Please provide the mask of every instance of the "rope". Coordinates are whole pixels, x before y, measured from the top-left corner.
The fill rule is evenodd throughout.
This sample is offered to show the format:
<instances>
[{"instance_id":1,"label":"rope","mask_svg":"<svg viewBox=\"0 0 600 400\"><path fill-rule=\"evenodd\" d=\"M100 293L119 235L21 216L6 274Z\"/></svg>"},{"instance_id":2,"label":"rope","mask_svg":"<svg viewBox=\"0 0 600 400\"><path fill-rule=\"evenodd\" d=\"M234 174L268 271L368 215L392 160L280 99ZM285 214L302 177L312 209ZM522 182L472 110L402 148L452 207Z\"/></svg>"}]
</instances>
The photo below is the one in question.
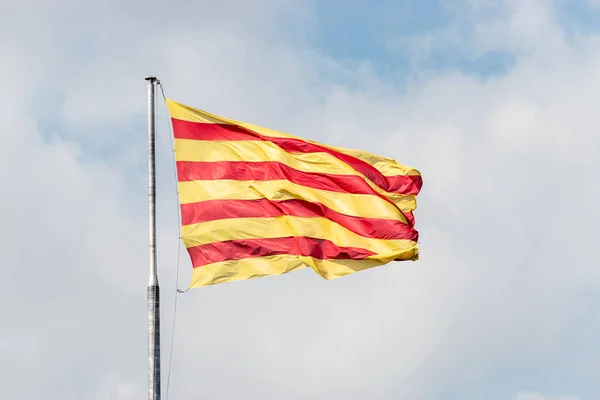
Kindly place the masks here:
<instances>
[{"instance_id":1,"label":"rope","mask_svg":"<svg viewBox=\"0 0 600 400\"><path fill-rule=\"evenodd\" d=\"M178 288L179 279L180 263L181 236L178 235L177 257L176 268L176 277L175 282L176 290L174 299L173 318L173 325L171 338L169 359L168 363L167 386L166 384L165 400L168 400L171 374L175 332L175 327L177 311L177 306L178 294L185 293L190 289L182 290ZM173 170L175 179L176 191L176 196L178 196L176 160L173 138L172 126L169 122L167 132L168 132L172 150L173 162ZM166 101L166 97L164 92L164 88L161 82L157 78L157 84L161 91L163 98L166 111L166 115L169 115L168 107ZM177 227L179 233L180 231L180 223L181 219L179 206L177 209Z\"/></svg>"}]
</instances>

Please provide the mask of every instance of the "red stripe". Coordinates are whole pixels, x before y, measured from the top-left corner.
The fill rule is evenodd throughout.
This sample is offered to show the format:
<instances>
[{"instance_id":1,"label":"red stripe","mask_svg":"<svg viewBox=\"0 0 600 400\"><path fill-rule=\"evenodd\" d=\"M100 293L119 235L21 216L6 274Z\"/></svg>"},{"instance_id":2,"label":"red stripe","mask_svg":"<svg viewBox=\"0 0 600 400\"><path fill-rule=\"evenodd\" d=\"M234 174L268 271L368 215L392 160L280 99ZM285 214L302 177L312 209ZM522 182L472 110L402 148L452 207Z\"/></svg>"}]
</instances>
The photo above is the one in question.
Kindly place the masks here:
<instances>
[{"instance_id":1,"label":"red stripe","mask_svg":"<svg viewBox=\"0 0 600 400\"><path fill-rule=\"evenodd\" d=\"M279 201L272 201L268 199L259 199L255 200L212 200L181 205L182 217L182 226L220 219L237 218L267 218L287 215L299 217L322 217L330 220L342 226L359 235L369 238L392 240L407 240L418 241L418 232L413 228L414 224L408 225L400 221L374 218L362 218L339 213L319 203L314 203L299 199Z\"/></svg>"},{"instance_id":2,"label":"red stripe","mask_svg":"<svg viewBox=\"0 0 600 400\"><path fill-rule=\"evenodd\" d=\"M208 244L187 248L194 268L213 263L231 260L238 260L246 258L280 255L308 256L323 260L328 259L363 259L376 253L360 248L336 246L332 241L307 237L284 237L280 238L235 240Z\"/></svg>"},{"instance_id":3,"label":"red stripe","mask_svg":"<svg viewBox=\"0 0 600 400\"><path fill-rule=\"evenodd\" d=\"M257 181L286 180L306 187L344 193L374 195L397 207L391 199L377 192L361 177L354 175L341 175L314 173L297 170L285 164L273 161L261 162L196 162L178 161L177 168L179 181L212 180L228 179L245 181L250 180Z\"/></svg>"},{"instance_id":4,"label":"red stripe","mask_svg":"<svg viewBox=\"0 0 600 400\"><path fill-rule=\"evenodd\" d=\"M268 141L275 144L284 150L289 152L306 153L323 152L334 156L365 176L379 187L386 191L402 194L418 194L422 186L422 176L407 176L403 175L391 176L385 176L373 166L353 156L316 144L307 142L300 139L271 137L261 135L251 130L235 125L202 123L180 120L172 118L174 137L181 139L204 140L229 140L233 141L246 140Z\"/></svg>"}]
</instances>

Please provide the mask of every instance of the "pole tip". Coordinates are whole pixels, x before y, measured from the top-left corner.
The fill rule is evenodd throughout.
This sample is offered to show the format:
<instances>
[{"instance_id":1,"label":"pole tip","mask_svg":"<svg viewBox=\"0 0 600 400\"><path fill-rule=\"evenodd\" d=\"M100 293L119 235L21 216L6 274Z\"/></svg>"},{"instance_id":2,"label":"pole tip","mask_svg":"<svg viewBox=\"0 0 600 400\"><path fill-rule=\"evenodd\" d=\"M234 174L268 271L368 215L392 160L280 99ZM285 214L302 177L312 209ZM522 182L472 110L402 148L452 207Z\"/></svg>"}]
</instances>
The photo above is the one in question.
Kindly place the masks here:
<instances>
[{"instance_id":1,"label":"pole tip","mask_svg":"<svg viewBox=\"0 0 600 400\"><path fill-rule=\"evenodd\" d=\"M153 82L157 81L157 78L154 76L149 76L151 75L147 76L146 75L145 80Z\"/></svg>"}]
</instances>

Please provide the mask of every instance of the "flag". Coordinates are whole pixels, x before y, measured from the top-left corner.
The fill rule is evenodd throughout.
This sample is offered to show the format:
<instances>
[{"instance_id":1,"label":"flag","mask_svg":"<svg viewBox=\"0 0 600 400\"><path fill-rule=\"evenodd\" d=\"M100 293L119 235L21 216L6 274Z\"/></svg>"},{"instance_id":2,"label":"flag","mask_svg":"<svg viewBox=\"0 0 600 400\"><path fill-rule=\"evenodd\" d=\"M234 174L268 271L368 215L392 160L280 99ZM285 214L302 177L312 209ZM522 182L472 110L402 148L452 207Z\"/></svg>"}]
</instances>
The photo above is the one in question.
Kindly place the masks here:
<instances>
[{"instance_id":1,"label":"flag","mask_svg":"<svg viewBox=\"0 0 600 400\"><path fill-rule=\"evenodd\" d=\"M304 267L310 267L327 280L391 262L418 259L418 233L414 227L413 211L416 207L416 197L422 186L421 175L416 169L401 165L395 160L361 151L333 147L254 125L217 116L167 99L173 129L182 223L182 239L188 251L193 267L191 287L199 287L225 282L286 273Z\"/></svg>"}]
</instances>

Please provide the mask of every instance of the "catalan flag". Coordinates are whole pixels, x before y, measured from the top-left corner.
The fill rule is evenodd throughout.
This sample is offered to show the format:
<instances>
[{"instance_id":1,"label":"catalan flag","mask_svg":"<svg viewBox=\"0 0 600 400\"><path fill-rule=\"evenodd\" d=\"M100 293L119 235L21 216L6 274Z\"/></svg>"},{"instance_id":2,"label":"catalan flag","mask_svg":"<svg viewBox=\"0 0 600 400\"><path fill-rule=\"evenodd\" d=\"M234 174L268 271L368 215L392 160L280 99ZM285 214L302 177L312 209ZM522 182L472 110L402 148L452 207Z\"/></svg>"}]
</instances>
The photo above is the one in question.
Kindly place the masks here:
<instances>
[{"instance_id":1,"label":"catalan flag","mask_svg":"<svg viewBox=\"0 0 600 400\"><path fill-rule=\"evenodd\" d=\"M416 207L416 197L422 186L421 174L416 170L402 165L392 159L359 151L329 146L250 124L217 116L167 99L174 132L179 196L182 220L182 238L191 258L193 271L190 287L199 287L225 282L286 273L304 267L311 267L324 279L332 279L365 269L395 261L418 260L418 233L414 227L413 211Z\"/></svg>"}]
</instances>

